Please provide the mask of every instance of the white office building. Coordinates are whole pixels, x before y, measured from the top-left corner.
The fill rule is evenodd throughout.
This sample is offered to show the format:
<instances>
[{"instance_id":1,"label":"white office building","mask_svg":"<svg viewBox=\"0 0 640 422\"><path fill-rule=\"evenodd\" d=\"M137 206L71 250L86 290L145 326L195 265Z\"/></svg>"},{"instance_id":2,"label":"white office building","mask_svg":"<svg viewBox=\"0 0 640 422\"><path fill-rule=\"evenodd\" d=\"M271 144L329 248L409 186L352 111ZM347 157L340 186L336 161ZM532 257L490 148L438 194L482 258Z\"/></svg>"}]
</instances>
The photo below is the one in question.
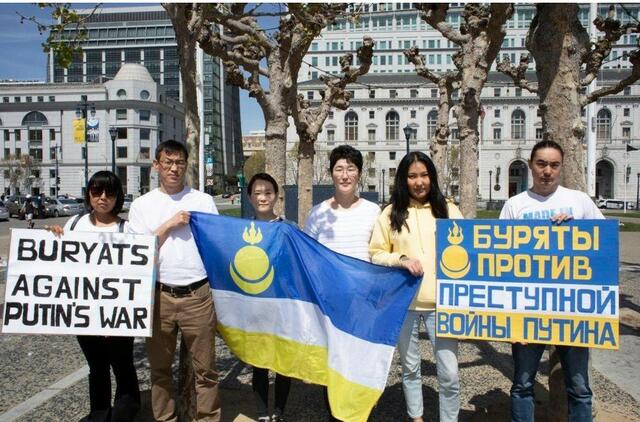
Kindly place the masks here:
<instances>
[{"instance_id":1,"label":"white office building","mask_svg":"<svg viewBox=\"0 0 640 422\"><path fill-rule=\"evenodd\" d=\"M88 164L88 177L99 170L112 170L112 152L115 152L116 172L122 181L125 192L136 196L158 186L157 176L151 169L154 151L158 143L167 139L184 140L184 115L181 103L167 96L163 87L155 82L145 67L138 64L124 64L112 80L102 83L0 83L0 131L3 143L0 165L4 173L0 180L0 190L6 194L43 194L51 196L58 194L82 195L85 184L85 156ZM88 116L94 108L99 124L97 141L88 142L88 155L83 142L74 142L74 121L83 107L83 99L86 99ZM26 155L32 164L16 177L16 169L20 169ZM118 130L113 142L108 130L113 127ZM56 175L60 182L56 190Z\"/></svg>"},{"instance_id":2,"label":"white office building","mask_svg":"<svg viewBox=\"0 0 640 422\"><path fill-rule=\"evenodd\" d=\"M423 21L411 3L371 3L361 5L359 21L339 20L313 42L300 74L299 88L311 102L320 100L319 90L325 85L318 79L321 73L339 73L339 57L347 52L355 52L365 34L371 36L375 42L373 63L370 72L348 87L352 92L351 107L346 111L334 110L326 121L316 145L317 156L325 154L335 146L345 143L352 144L364 153L363 190L380 191L387 199L397 165L407 150L403 129L407 125L417 130L415 138L409 139L410 149L427 151L436 123L438 94L437 87L427 80L416 75L414 66L405 59L403 51L414 45L418 46L430 69L437 71L453 69L452 54L456 51L450 43ZM478 194L483 199L503 200L524 190L531 184L526 165L532 146L542 137L542 131L538 97L515 87L510 79L493 71L482 93L482 102L485 113L479 128L481 138L478 169L479 178ZM596 105L592 120L597 141L596 166L596 196L635 201L637 184L640 179L640 152L626 150L640 147L640 129L636 123L640 117L640 85L635 84L617 95L602 98ZM507 32L500 55L516 63L526 51L525 40L529 24L535 13L535 4L517 4L513 18L507 22ZM631 67L625 54L638 48L636 34L624 35L604 65L597 82L601 86L626 77ZM454 156L446 175L450 180L446 194L457 196L459 170ZM455 26L459 25L464 3L453 3L446 21ZM458 145L457 125L453 114L450 120L450 144L455 152ZM579 17L584 26L589 22L589 5L580 5ZM288 131L289 149L298 141L292 121ZM626 9L637 18L640 9L639 5L627 4ZM616 13L623 22L632 19L616 5ZM598 4L598 13L606 14L610 4ZM527 79L535 81L534 62Z\"/></svg>"}]
</instances>

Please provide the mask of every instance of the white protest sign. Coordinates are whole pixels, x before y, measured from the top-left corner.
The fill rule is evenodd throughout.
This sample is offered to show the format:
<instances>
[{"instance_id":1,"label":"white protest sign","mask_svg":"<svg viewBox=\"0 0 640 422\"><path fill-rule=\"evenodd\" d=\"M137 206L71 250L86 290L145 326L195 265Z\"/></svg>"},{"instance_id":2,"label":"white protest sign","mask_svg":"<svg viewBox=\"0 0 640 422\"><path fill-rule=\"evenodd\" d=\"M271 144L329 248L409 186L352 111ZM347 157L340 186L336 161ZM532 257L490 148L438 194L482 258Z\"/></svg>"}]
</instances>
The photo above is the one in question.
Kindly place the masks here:
<instances>
[{"instance_id":1,"label":"white protest sign","mask_svg":"<svg viewBox=\"0 0 640 422\"><path fill-rule=\"evenodd\" d=\"M153 295L155 286L155 267L156 237L119 233L69 231L59 238L44 230L12 229L3 318L3 333L61 334L119 336L151 336Z\"/></svg>"}]
</instances>

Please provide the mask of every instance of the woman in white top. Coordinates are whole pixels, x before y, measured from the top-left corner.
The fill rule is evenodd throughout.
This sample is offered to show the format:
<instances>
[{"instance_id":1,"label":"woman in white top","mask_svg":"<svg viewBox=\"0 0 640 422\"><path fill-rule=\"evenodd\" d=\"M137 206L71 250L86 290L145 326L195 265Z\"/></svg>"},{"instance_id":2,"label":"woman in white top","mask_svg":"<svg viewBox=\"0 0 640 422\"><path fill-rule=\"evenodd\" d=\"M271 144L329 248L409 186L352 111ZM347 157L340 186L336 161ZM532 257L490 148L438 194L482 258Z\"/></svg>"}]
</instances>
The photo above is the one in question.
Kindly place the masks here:
<instances>
[{"instance_id":1,"label":"woman in white top","mask_svg":"<svg viewBox=\"0 0 640 422\"><path fill-rule=\"evenodd\" d=\"M304 231L325 246L336 252L366 261L370 261L368 250L370 240L374 225L380 212L379 206L358 196L357 192L363 164L362 154L356 149L348 145L342 145L333 149L330 155L330 170L335 190L333 197L313 207L305 223ZM327 409L330 409L326 387L324 391ZM330 416L332 421L339 420Z\"/></svg>"},{"instance_id":2,"label":"woman in white top","mask_svg":"<svg viewBox=\"0 0 640 422\"><path fill-rule=\"evenodd\" d=\"M137 376L133 361L133 337L120 337L86 336L76 336L89 366L89 387L91 412L81 422L133 421L140 406L140 395ZM63 227L56 225L43 227L59 236L63 235L64 231L125 232L126 221L119 217L124 200L124 194L120 179L110 171L101 171L94 174L89 181L85 197L85 206L89 213L71 217ZM117 384L113 408L111 404L111 387L110 368L113 369Z\"/></svg>"}]
</instances>

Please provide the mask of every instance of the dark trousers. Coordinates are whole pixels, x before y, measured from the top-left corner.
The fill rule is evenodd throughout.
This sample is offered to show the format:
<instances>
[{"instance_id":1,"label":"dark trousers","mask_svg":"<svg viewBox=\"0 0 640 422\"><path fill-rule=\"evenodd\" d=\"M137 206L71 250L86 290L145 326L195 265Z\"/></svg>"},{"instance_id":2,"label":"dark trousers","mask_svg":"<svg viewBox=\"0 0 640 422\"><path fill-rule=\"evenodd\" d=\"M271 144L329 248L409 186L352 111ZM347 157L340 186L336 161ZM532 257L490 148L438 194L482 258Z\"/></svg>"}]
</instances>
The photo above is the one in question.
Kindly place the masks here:
<instances>
[{"instance_id":1,"label":"dark trousers","mask_svg":"<svg viewBox=\"0 0 640 422\"><path fill-rule=\"evenodd\" d=\"M268 369L253 367L253 374L252 385L257 405L258 417L262 417L269 416L268 407L269 380L268 375ZM289 392L291 383L291 378L280 374L276 374L275 383L274 414L283 416Z\"/></svg>"},{"instance_id":2,"label":"dark trousers","mask_svg":"<svg viewBox=\"0 0 640 422\"><path fill-rule=\"evenodd\" d=\"M77 336L78 342L88 363L89 369L89 389L91 412L87 421L96 422L110 421L115 422L128 422L132 421L140 407L140 394L137 376L133 361L133 337ZM111 384L110 369L113 369L116 381L116 390L113 408L111 406Z\"/></svg>"}]
</instances>

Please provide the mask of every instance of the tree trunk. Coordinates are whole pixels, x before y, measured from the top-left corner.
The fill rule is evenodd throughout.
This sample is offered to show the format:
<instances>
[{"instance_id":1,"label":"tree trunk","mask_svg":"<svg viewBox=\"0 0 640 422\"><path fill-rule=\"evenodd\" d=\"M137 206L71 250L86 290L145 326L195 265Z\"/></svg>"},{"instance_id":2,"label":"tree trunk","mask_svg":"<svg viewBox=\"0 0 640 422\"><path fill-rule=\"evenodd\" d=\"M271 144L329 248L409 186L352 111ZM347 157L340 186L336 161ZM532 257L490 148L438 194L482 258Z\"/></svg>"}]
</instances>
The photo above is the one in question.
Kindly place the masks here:
<instances>
[{"instance_id":1,"label":"tree trunk","mask_svg":"<svg viewBox=\"0 0 640 422\"><path fill-rule=\"evenodd\" d=\"M527 47L535 58L544 138L558 142L564 148L563 185L570 188L584 191L586 187L582 141L586 130L581 117L580 94L580 70L582 63L582 56L589 41L588 34L577 18L578 4L537 4L537 14L532 23L527 38ZM549 420L567 420L566 393L563 374L555 348L550 348L549 405Z\"/></svg>"},{"instance_id":2,"label":"tree trunk","mask_svg":"<svg viewBox=\"0 0 640 422\"><path fill-rule=\"evenodd\" d=\"M285 214L284 188L286 181L286 135L288 124L286 114L283 112L272 119L265 115L266 125L266 130L265 153L266 157L265 166L265 172L271 175L280 187L278 195L279 199L276 204L275 209L276 214L281 215Z\"/></svg>"},{"instance_id":3,"label":"tree trunk","mask_svg":"<svg viewBox=\"0 0 640 422\"><path fill-rule=\"evenodd\" d=\"M477 130L478 118L478 110L479 100L475 95L471 94L466 96L465 100L458 106L457 119L460 137L460 209L465 218L476 218L477 187L478 179L477 174L478 152L478 143L479 139Z\"/></svg>"},{"instance_id":4,"label":"tree trunk","mask_svg":"<svg viewBox=\"0 0 640 422\"><path fill-rule=\"evenodd\" d=\"M537 4L537 14L532 23L527 39L527 47L535 58L544 138L558 142L564 148L563 185L570 188L584 191L586 187L584 168L583 140L585 129L581 116L580 95L580 76L581 60L589 41L588 34L577 18L578 5L574 3Z\"/></svg>"},{"instance_id":5,"label":"tree trunk","mask_svg":"<svg viewBox=\"0 0 640 422\"><path fill-rule=\"evenodd\" d=\"M438 176L441 181L440 185L441 189L447 185L446 180L448 178L446 165L447 161L447 157L449 129L449 117L451 98L451 84L446 82L445 78L441 78L439 84L439 99L437 125L436 131L431 140L430 147L431 158L435 165Z\"/></svg>"},{"instance_id":6,"label":"tree trunk","mask_svg":"<svg viewBox=\"0 0 640 422\"><path fill-rule=\"evenodd\" d=\"M313 193L313 176L314 170L313 166L314 156L314 140L304 133L299 133L298 166L298 223L300 227L304 227L305 221L312 207Z\"/></svg>"}]
</instances>

